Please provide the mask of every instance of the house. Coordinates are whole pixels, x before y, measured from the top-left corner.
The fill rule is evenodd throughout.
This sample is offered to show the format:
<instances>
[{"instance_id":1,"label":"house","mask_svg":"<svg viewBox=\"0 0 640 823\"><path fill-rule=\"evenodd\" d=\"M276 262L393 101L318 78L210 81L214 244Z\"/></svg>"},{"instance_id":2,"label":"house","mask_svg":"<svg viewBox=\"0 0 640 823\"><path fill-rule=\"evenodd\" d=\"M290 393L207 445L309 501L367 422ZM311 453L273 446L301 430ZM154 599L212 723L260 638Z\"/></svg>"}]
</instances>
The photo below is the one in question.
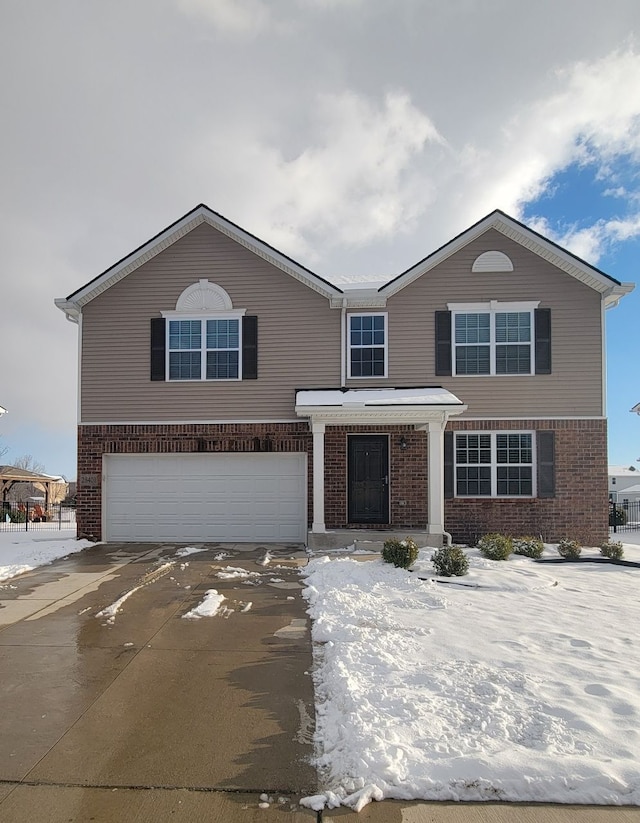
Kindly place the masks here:
<instances>
[{"instance_id":1,"label":"house","mask_svg":"<svg viewBox=\"0 0 640 823\"><path fill-rule=\"evenodd\" d=\"M640 470L636 469L633 465L627 467L623 466L608 466L608 485L609 499L615 502L637 502L640 498Z\"/></svg>"},{"instance_id":2,"label":"house","mask_svg":"<svg viewBox=\"0 0 640 823\"><path fill-rule=\"evenodd\" d=\"M380 288L346 288L324 279L202 204L57 304L79 328L78 532L111 541L175 541L306 542L314 546L346 545L355 541L410 534L426 545L441 545L443 540L469 541L488 531L537 534L551 541L566 536L594 543L607 537L607 460L603 348L604 312L634 287L621 283L497 210Z\"/></svg>"}]
</instances>

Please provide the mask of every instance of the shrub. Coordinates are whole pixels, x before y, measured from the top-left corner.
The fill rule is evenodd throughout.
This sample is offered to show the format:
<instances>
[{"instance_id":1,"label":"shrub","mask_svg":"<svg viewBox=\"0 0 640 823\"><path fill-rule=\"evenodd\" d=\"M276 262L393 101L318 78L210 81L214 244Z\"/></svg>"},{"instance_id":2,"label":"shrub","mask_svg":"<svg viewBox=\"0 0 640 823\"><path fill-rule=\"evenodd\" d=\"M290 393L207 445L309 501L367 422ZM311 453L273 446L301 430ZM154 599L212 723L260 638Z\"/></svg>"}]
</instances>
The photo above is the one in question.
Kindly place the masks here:
<instances>
[{"instance_id":1,"label":"shrub","mask_svg":"<svg viewBox=\"0 0 640 823\"><path fill-rule=\"evenodd\" d=\"M605 557L612 559L621 559L624 553L622 542L608 540L600 546L600 554Z\"/></svg>"},{"instance_id":2,"label":"shrub","mask_svg":"<svg viewBox=\"0 0 640 823\"><path fill-rule=\"evenodd\" d=\"M16 523L24 523L26 520L26 512L19 510L12 510L10 514L11 522Z\"/></svg>"},{"instance_id":3,"label":"shrub","mask_svg":"<svg viewBox=\"0 0 640 823\"><path fill-rule=\"evenodd\" d=\"M382 556L384 561L388 563L393 563L394 567L407 569L415 562L418 556L418 546L412 538L408 537L402 541L394 540L385 541Z\"/></svg>"},{"instance_id":4,"label":"shrub","mask_svg":"<svg viewBox=\"0 0 640 823\"><path fill-rule=\"evenodd\" d=\"M609 526L622 526L627 524L627 513L623 507L615 505L611 505L609 509Z\"/></svg>"},{"instance_id":5,"label":"shrub","mask_svg":"<svg viewBox=\"0 0 640 823\"><path fill-rule=\"evenodd\" d=\"M581 546L577 541L566 538L560 541L557 548L559 554L566 559L577 559L581 553Z\"/></svg>"},{"instance_id":6,"label":"shrub","mask_svg":"<svg viewBox=\"0 0 640 823\"><path fill-rule=\"evenodd\" d=\"M544 551L544 542L539 538L528 536L516 538L513 539L513 550L515 554L521 555L533 558L537 558L541 557Z\"/></svg>"},{"instance_id":7,"label":"shrub","mask_svg":"<svg viewBox=\"0 0 640 823\"><path fill-rule=\"evenodd\" d=\"M511 537L496 533L492 533L483 536L479 541L477 546L483 556L488 559L495 560L507 560L513 550L513 543Z\"/></svg>"},{"instance_id":8,"label":"shrub","mask_svg":"<svg viewBox=\"0 0 640 823\"><path fill-rule=\"evenodd\" d=\"M438 574L445 577L456 576L462 576L467 574L469 565L468 558L459 546L446 546L436 550L432 556L431 560Z\"/></svg>"}]
</instances>

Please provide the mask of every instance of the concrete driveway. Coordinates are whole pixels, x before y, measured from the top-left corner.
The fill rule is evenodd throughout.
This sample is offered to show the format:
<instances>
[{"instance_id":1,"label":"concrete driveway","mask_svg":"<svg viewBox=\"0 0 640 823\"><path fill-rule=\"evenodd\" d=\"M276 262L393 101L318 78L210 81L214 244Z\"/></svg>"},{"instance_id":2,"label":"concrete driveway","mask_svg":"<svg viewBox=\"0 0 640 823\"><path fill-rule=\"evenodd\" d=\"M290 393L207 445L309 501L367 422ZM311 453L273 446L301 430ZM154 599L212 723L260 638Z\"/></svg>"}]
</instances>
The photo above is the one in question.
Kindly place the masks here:
<instances>
[{"instance_id":1,"label":"concrete driveway","mask_svg":"<svg viewBox=\"0 0 640 823\"><path fill-rule=\"evenodd\" d=\"M266 549L244 544L208 545L205 551L180 558L177 545L100 545L5 583L0 588L0 820L161 820L151 789L171 789L176 812L185 805L192 809L183 819L195 819L194 796L210 820L212 792L224 793L225 805L263 814L258 795L267 792L289 820L299 797L316 789L316 772L309 764L314 713L309 634L297 568L305 556L294 546L269 546L275 558L268 567L258 564ZM131 803L156 808L155 817L98 813L105 800L80 787L103 788L128 810ZM223 613L200 619L182 619L212 587L225 597ZM251 572L248 578L219 579L216 575L230 564ZM96 615L129 593L113 617ZM315 819L315 814L300 812L301 820ZM148 790L135 803L136 788Z\"/></svg>"},{"instance_id":2,"label":"concrete driveway","mask_svg":"<svg viewBox=\"0 0 640 823\"><path fill-rule=\"evenodd\" d=\"M260 565L266 547L242 544L208 545L205 551L180 558L177 545L100 545L0 585L0 820L4 823L81 823L88 821L139 823L266 821L286 823L428 823L640 823L640 809L519 804L373 803L358 815L346 809L326 810L321 817L298 806L299 797L317 791L316 774L309 764L314 717L310 638L297 568L307 560L297 546L268 546L275 557L268 566ZM182 619L212 587L225 596L222 613L197 620ZM228 565L246 570L251 576L222 579L217 576ZM125 597L114 616L97 614ZM260 808L262 792L268 795L269 808Z\"/></svg>"}]
</instances>

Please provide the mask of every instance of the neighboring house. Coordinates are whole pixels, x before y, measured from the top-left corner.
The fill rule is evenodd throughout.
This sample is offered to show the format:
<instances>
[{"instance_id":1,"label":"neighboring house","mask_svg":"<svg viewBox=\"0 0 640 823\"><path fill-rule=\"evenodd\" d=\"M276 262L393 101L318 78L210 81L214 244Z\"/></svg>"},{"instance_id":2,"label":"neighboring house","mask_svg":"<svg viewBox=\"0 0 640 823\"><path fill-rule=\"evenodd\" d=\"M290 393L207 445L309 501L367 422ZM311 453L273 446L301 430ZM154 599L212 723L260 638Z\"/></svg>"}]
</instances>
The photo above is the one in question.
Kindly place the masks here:
<instances>
[{"instance_id":1,"label":"neighboring house","mask_svg":"<svg viewBox=\"0 0 640 823\"><path fill-rule=\"evenodd\" d=\"M620 466L608 466L608 483L609 499L617 502L625 500L629 502L634 502L640 499L640 494L637 489L634 493L634 487L640 488L640 471L632 465L628 467Z\"/></svg>"},{"instance_id":2,"label":"neighboring house","mask_svg":"<svg viewBox=\"0 0 640 823\"><path fill-rule=\"evenodd\" d=\"M416 536L423 544L439 545L448 531L455 541L469 541L488 531L541 535L549 541L566 536L593 543L606 538L608 518L603 346L604 310L632 290L497 210L379 289L343 287L330 283L202 204L56 305L80 327L78 532L109 540L308 542L312 546L339 545L396 534Z\"/></svg>"}]
</instances>

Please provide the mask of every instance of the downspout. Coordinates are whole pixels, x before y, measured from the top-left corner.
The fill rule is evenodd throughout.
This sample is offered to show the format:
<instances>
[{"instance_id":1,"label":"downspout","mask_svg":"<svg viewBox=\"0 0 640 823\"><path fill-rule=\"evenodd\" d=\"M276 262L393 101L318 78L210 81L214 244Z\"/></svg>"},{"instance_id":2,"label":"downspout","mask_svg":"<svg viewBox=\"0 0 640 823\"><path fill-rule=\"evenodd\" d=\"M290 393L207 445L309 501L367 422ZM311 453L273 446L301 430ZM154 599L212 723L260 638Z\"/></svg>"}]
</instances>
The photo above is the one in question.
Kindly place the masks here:
<instances>
[{"instance_id":1,"label":"downspout","mask_svg":"<svg viewBox=\"0 0 640 823\"><path fill-rule=\"evenodd\" d=\"M347 334L346 329L346 320L347 298L343 296L342 300L341 315L341 364L340 387L345 389L346 381L346 363L347 353L346 338Z\"/></svg>"},{"instance_id":2,"label":"downspout","mask_svg":"<svg viewBox=\"0 0 640 823\"><path fill-rule=\"evenodd\" d=\"M601 385L602 397L602 415L606 420L607 412L607 370L606 347L606 320L605 315L606 309L605 296L603 295L601 299L601 321L602 367L602 381ZM616 306L617 302L613 305Z\"/></svg>"}]
</instances>

